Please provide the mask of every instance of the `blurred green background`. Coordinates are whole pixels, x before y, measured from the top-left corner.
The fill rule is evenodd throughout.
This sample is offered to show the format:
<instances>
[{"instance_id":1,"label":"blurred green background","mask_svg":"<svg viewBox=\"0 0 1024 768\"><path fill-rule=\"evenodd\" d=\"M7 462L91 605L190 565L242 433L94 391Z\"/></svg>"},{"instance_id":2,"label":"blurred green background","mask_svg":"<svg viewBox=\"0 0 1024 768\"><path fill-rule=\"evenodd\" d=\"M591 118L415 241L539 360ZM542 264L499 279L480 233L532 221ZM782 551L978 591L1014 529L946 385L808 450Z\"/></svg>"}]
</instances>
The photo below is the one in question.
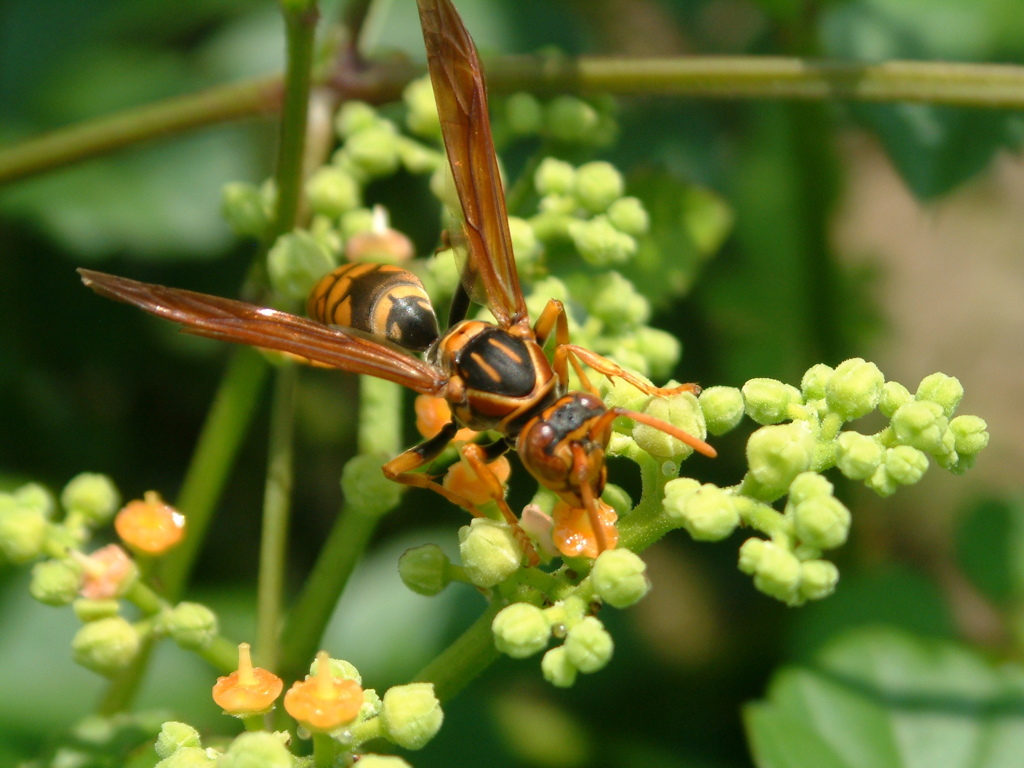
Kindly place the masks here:
<instances>
[{"instance_id":1,"label":"blurred green background","mask_svg":"<svg viewBox=\"0 0 1024 768\"><path fill-rule=\"evenodd\" d=\"M988 419L993 441L967 478L951 478L935 468L921 484L884 501L853 487L841 491L854 513L853 541L838 554L842 577L838 594L818 605L791 610L759 594L735 568L737 539L711 546L675 534L645 554L655 589L636 610L602 613L618 644L611 667L563 692L544 685L536 661L502 661L449 705L442 735L414 759L415 765L541 765L741 766L750 763L739 714L781 664L809 659L824 643L853 628L885 623L924 637L954 638L1002 658L1019 656L1020 556L1024 322L1024 122L1020 113L900 105L896 106L652 98L622 100L620 141L599 154L622 168L637 187L688 182L714 190L732 210L735 230L680 303L660 306L655 323L685 340L679 380L738 386L749 377L773 376L795 384L809 365L862 355L911 388L935 369L959 377L968 392L961 409ZM83 289L73 268L83 266L223 295L235 295L256 247L234 241L219 214L219 189L227 180L261 181L271 169L275 125L269 117L210 128L0 188L0 484L38 481L57 489L79 471L105 472L132 498L151 488L174 498L229 349L189 337ZM774 54L878 61L893 58L1024 63L1024 17L1016 0L460 0L458 6L484 55L556 46L573 55ZM243 1L4 0L0 8L0 142L4 144L79 120L283 67L283 27L275 4ZM338 612L326 647L360 666L369 685L382 687L410 676L480 611L482 599L457 585L431 601L408 593L396 577L395 560L405 547L428 540L451 542L464 515L414 491L386 522ZM24 572L5 568L0 582L0 765L40 752L89 710L103 685L68 661L74 618L27 599ZM354 449L354 377L309 370L302 375L291 577L300 584L337 512L339 468ZM193 596L219 607L231 636L250 633L267 418L256 420L199 564ZM165 648L147 679L142 705L163 707L211 730L229 730L207 695L214 673L186 655ZM366 32L373 49L423 58L414 2L376 3ZM424 254L434 246L436 209L403 204L409 190L392 182L373 189ZM744 433L719 440L720 457L701 479L729 485L742 475ZM532 491L528 480L512 490L524 501Z\"/></svg>"}]
</instances>

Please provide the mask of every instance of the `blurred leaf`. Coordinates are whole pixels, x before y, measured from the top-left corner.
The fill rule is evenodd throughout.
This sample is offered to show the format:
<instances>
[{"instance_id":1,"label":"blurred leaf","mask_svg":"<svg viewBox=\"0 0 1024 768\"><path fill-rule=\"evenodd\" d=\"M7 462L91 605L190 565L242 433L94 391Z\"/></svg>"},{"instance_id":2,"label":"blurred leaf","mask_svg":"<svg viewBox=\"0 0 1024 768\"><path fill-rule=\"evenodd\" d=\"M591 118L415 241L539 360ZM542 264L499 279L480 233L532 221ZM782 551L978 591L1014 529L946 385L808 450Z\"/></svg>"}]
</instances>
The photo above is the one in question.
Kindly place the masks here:
<instances>
[{"instance_id":1,"label":"blurred leaf","mask_svg":"<svg viewBox=\"0 0 1024 768\"><path fill-rule=\"evenodd\" d=\"M854 632L833 643L820 654L811 668L788 667L775 675L766 699L746 706L746 723L756 764L762 768L801 766L857 768L939 768L958 766L981 768L1019 765L1024 749L1024 669L1018 666L995 667L979 656L954 644L924 640L891 630L879 629Z\"/></svg>"},{"instance_id":2,"label":"blurred leaf","mask_svg":"<svg viewBox=\"0 0 1024 768\"><path fill-rule=\"evenodd\" d=\"M1024 502L1020 499L989 499L977 500L962 518L955 540L957 561L971 581L990 598L1004 605L1024 592L1024 574L1020 560L1020 552L1024 550Z\"/></svg>"}]
</instances>

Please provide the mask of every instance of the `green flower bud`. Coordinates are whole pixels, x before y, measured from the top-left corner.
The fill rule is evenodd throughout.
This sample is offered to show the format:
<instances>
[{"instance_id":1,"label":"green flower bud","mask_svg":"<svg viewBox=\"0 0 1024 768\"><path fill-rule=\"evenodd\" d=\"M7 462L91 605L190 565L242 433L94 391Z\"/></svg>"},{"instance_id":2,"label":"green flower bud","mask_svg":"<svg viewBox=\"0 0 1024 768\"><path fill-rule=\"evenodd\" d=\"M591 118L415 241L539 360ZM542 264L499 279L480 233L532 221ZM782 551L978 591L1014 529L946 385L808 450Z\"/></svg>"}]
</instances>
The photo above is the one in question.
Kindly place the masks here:
<instances>
[{"instance_id":1,"label":"green flower bud","mask_svg":"<svg viewBox=\"0 0 1024 768\"><path fill-rule=\"evenodd\" d=\"M632 410L643 411L651 401L652 397L642 392L632 385L620 379L602 379L598 385L606 406L610 408L619 407Z\"/></svg>"},{"instance_id":2,"label":"green flower bud","mask_svg":"<svg viewBox=\"0 0 1024 768\"><path fill-rule=\"evenodd\" d=\"M140 640L138 633L128 621L121 617L110 617L87 623L79 629L72 641L72 654L76 663L102 675L110 676L126 668L135 658L139 650Z\"/></svg>"},{"instance_id":3,"label":"green flower bud","mask_svg":"<svg viewBox=\"0 0 1024 768\"><path fill-rule=\"evenodd\" d=\"M568 143L591 143L595 133L600 126L600 117L597 111L589 104L576 97L570 96L560 96L551 100L547 105L546 116L547 130L554 139Z\"/></svg>"},{"instance_id":4,"label":"green flower bud","mask_svg":"<svg viewBox=\"0 0 1024 768\"><path fill-rule=\"evenodd\" d=\"M880 412L887 418L891 419L900 407L909 402L913 399L909 391L903 385L896 382L887 382L883 387L881 397L878 406Z\"/></svg>"},{"instance_id":5,"label":"green flower bud","mask_svg":"<svg viewBox=\"0 0 1024 768\"><path fill-rule=\"evenodd\" d=\"M541 198L538 204L538 209L541 213L550 214L555 214L572 217L576 213L578 205L574 196L567 194L549 194ZM577 218L571 218L572 221L577 221Z\"/></svg>"},{"instance_id":6,"label":"green flower bud","mask_svg":"<svg viewBox=\"0 0 1024 768\"><path fill-rule=\"evenodd\" d=\"M200 734L195 728L184 723L173 721L163 723L155 744L155 750L160 758L166 758L178 750L184 748L201 748Z\"/></svg>"},{"instance_id":7,"label":"green flower bud","mask_svg":"<svg viewBox=\"0 0 1024 768\"><path fill-rule=\"evenodd\" d=\"M813 433L805 422L800 421L787 424L764 426L755 431L748 440L746 451L749 470L754 479L769 491L781 491L787 488L796 476L810 468L814 456L815 440Z\"/></svg>"},{"instance_id":8,"label":"green flower bud","mask_svg":"<svg viewBox=\"0 0 1024 768\"><path fill-rule=\"evenodd\" d=\"M854 358L839 364L829 379L826 388L826 398L829 408L847 421L855 419L870 413L880 402L885 377L875 364L867 362L860 358Z\"/></svg>"},{"instance_id":9,"label":"green flower bud","mask_svg":"<svg viewBox=\"0 0 1024 768\"><path fill-rule=\"evenodd\" d=\"M877 439L852 431L843 431L837 440L836 465L845 477L854 480L864 480L873 474L881 462L884 456L884 450Z\"/></svg>"},{"instance_id":10,"label":"green flower bud","mask_svg":"<svg viewBox=\"0 0 1024 768\"><path fill-rule=\"evenodd\" d=\"M569 662L578 670L586 674L596 672L606 666L611 659L614 648L614 642L600 620L593 616L587 616L569 629L564 645Z\"/></svg>"},{"instance_id":11,"label":"green flower bud","mask_svg":"<svg viewBox=\"0 0 1024 768\"><path fill-rule=\"evenodd\" d=\"M951 417L963 397L964 390L958 379L938 372L925 377L921 382L915 395L916 399L933 402L941 406L947 418Z\"/></svg>"},{"instance_id":12,"label":"green flower bud","mask_svg":"<svg viewBox=\"0 0 1024 768\"><path fill-rule=\"evenodd\" d=\"M406 124L410 132L421 137L432 139L438 139L441 135L440 123L432 85L428 77L421 77L410 82L404 90L402 96L408 110L406 117Z\"/></svg>"},{"instance_id":13,"label":"green flower bud","mask_svg":"<svg viewBox=\"0 0 1024 768\"><path fill-rule=\"evenodd\" d=\"M909 446L903 445L889 449L886 453L884 466L887 473L895 482L904 485L909 485L917 483L928 469L928 459L924 452Z\"/></svg>"},{"instance_id":14,"label":"green flower bud","mask_svg":"<svg viewBox=\"0 0 1024 768\"><path fill-rule=\"evenodd\" d=\"M828 382L834 372L834 368L822 363L814 365L806 371L801 381L801 390L806 400L816 400L825 398Z\"/></svg>"},{"instance_id":15,"label":"green flower bud","mask_svg":"<svg viewBox=\"0 0 1024 768\"><path fill-rule=\"evenodd\" d=\"M612 271L600 275L593 279L590 287L591 291L586 302L592 314L602 320L608 328L613 330L631 328L644 324L649 320L651 312L650 302L637 291L633 284L617 272Z\"/></svg>"},{"instance_id":16,"label":"green flower bud","mask_svg":"<svg viewBox=\"0 0 1024 768\"><path fill-rule=\"evenodd\" d=\"M280 734L263 731L250 731L242 734L235 738L226 751L217 762L217 768L289 768L293 768L294 760L285 743L288 734Z\"/></svg>"},{"instance_id":17,"label":"green flower bud","mask_svg":"<svg viewBox=\"0 0 1024 768\"><path fill-rule=\"evenodd\" d=\"M949 427L948 420L944 414L942 406L932 401L910 401L899 408L893 416L891 424L896 438L899 442L929 453L942 454L947 452L944 447L944 437Z\"/></svg>"},{"instance_id":18,"label":"green flower bud","mask_svg":"<svg viewBox=\"0 0 1024 768\"><path fill-rule=\"evenodd\" d=\"M538 240L545 242L564 240L569 238L569 228L578 220L570 214L566 214L555 211L542 211L528 220ZM551 198L543 198L547 200Z\"/></svg>"},{"instance_id":19,"label":"green flower bud","mask_svg":"<svg viewBox=\"0 0 1024 768\"><path fill-rule=\"evenodd\" d=\"M884 461L870 477L864 481L866 486L874 491L880 496L885 497L891 496L897 490L899 483L889 475Z\"/></svg>"},{"instance_id":20,"label":"green flower bud","mask_svg":"<svg viewBox=\"0 0 1024 768\"><path fill-rule=\"evenodd\" d=\"M4 500L0 502L0 557L13 564L24 564L34 560L41 556L46 543L49 529L49 523L42 511L37 508L19 505L13 496L4 493Z\"/></svg>"},{"instance_id":21,"label":"green flower bud","mask_svg":"<svg viewBox=\"0 0 1024 768\"><path fill-rule=\"evenodd\" d=\"M590 576L596 594L604 602L613 607L621 609L631 606L643 598L650 589L651 585L645 574L647 566L639 556L627 549L615 549L602 552L595 561Z\"/></svg>"},{"instance_id":22,"label":"green flower bud","mask_svg":"<svg viewBox=\"0 0 1024 768\"><path fill-rule=\"evenodd\" d=\"M403 167L412 174L424 174L433 173L443 166L445 162L444 156L440 152L425 146L414 140L400 135L396 140L398 154Z\"/></svg>"},{"instance_id":23,"label":"green flower bud","mask_svg":"<svg viewBox=\"0 0 1024 768\"><path fill-rule=\"evenodd\" d=\"M182 747L156 763L153 768L205 768L214 764L221 765L216 758L210 756L205 749L198 747Z\"/></svg>"},{"instance_id":24,"label":"green flower bud","mask_svg":"<svg viewBox=\"0 0 1024 768\"><path fill-rule=\"evenodd\" d=\"M165 617L166 630L173 640L184 650L201 651L207 648L216 639L219 629L217 615L206 606L192 602L180 602Z\"/></svg>"},{"instance_id":25,"label":"green flower bud","mask_svg":"<svg viewBox=\"0 0 1024 768\"><path fill-rule=\"evenodd\" d=\"M801 573L799 560L789 551L774 542L755 538L750 538L740 548L740 570L754 576L754 585L759 591L787 603L796 602Z\"/></svg>"},{"instance_id":26,"label":"green flower bud","mask_svg":"<svg viewBox=\"0 0 1024 768\"><path fill-rule=\"evenodd\" d=\"M559 646L548 650L542 658L541 669L545 679L555 687L566 688L572 687L576 679L579 670L572 663L564 646Z\"/></svg>"},{"instance_id":27,"label":"green flower bud","mask_svg":"<svg viewBox=\"0 0 1024 768\"><path fill-rule=\"evenodd\" d=\"M268 275L271 285L278 295L294 301L304 301L317 281L334 268L335 262L326 248L315 239L308 231L296 230L280 236L267 254L267 263Z\"/></svg>"},{"instance_id":28,"label":"green flower bud","mask_svg":"<svg viewBox=\"0 0 1024 768\"><path fill-rule=\"evenodd\" d=\"M406 550L399 560L399 575L407 587L418 594L429 596L438 595L450 582L449 559L436 544L427 544Z\"/></svg>"},{"instance_id":29,"label":"green flower bud","mask_svg":"<svg viewBox=\"0 0 1024 768\"><path fill-rule=\"evenodd\" d=\"M819 549L833 549L845 543L849 532L851 515L849 511L838 499L830 495L820 495L791 505L787 511L793 520L795 533L803 544Z\"/></svg>"},{"instance_id":30,"label":"green flower bud","mask_svg":"<svg viewBox=\"0 0 1024 768\"><path fill-rule=\"evenodd\" d=\"M510 528L506 523L484 518L474 518L469 526L464 526L459 530L460 554L463 566L471 582L476 586L483 588L490 588L504 581L519 569L522 559L522 552Z\"/></svg>"},{"instance_id":31,"label":"green flower bud","mask_svg":"<svg viewBox=\"0 0 1024 768\"><path fill-rule=\"evenodd\" d=\"M607 216L614 227L620 231L638 238L649 231L650 218L642 202L636 197L628 196L618 198L611 203L607 210Z\"/></svg>"},{"instance_id":32,"label":"green flower bud","mask_svg":"<svg viewBox=\"0 0 1024 768\"><path fill-rule=\"evenodd\" d=\"M120 614L120 604L116 598L101 598L97 599L87 598L80 598L73 601L73 609L76 616L82 623L93 622L116 617Z\"/></svg>"},{"instance_id":33,"label":"green flower bud","mask_svg":"<svg viewBox=\"0 0 1024 768\"><path fill-rule=\"evenodd\" d=\"M343 243L335 221L321 214L312 216L309 227L309 232L313 239L327 251L333 262L337 261L343 251Z\"/></svg>"},{"instance_id":34,"label":"green flower bud","mask_svg":"<svg viewBox=\"0 0 1024 768\"><path fill-rule=\"evenodd\" d=\"M823 560L810 560L800 563L800 576L799 595L806 600L817 600L822 599L834 593L839 577L838 569L833 563Z\"/></svg>"},{"instance_id":35,"label":"green flower bud","mask_svg":"<svg viewBox=\"0 0 1024 768\"><path fill-rule=\"evenodd\" d=\"M371 455L358 455L349 460L343 469L341 481L342 490L350 510L372 517L382 516L396 507L400 501L403 488L400 484L388 480L381 470L379 457Z\"/></svg>"},{"instance_id":36,"label":"green flower bud","mask_svg":"<svg viewBox=\"0 0 1024 768\"><path fill-rule=\"evenodd\" d=\"M537 265L541 255L542 249L533 229L526 220L515 216L509 216L508 220L513 248L515 254L517 267L521 273L527 272Z\"/></svg>"},{"instance_id":37,"label":"green flower bud","mask_svg":"<svg viewBox=\"0 0 1024 768\"><path fill-rule=\"evenodd\" d=\"M542 128L544 119L543 108L538 99L530 93L520 92L510 95L505 104L506 119L511 132L516 135L524 136L537 134Z\"/></svg>"},{"instance_id":38,"label":"green flower bud","mask_svg":"<svg viewBox=\"0 0 1024 768\"><path fill-rule=\"evenodd\" d=\"M580 166L576 171L576 198L583 207L596 214L604 212L612 203L622 197L624 193L625 184L622 174L610 163L603 161L593 161Z\"/></svg>"},{"instance_id":39,"label":"green flower bud","mask_svg":"<svg viewBox=\"0 0 1024 768\"><path fill-rule=\"evenodd\" d=\"M788 494L790 504L800 504L809 499L820 497L832 497L834 486L823 476L814 472L806 472L797 476L790 485Z\"/></svg>"},{"instance_id":40,"label":"green flower bud","mask_svg":"<svg viewBox=\"0 0 1024 768\"><path fill-rule=\"evenodd\" d=\"M57 560L47 560L37 563L33 566L30 585L30 594L37 600L50 606L60 606L69 604L77 597L82 581L82 566L70 559L61 559Z\"/></svg>"},{"instance_id":41,"label":"green flower bud","mask_svg":"<svg viewBox=\"0 0 1024 768\"><path fill-rule=\"evenodd\" d=\"M399 169L400 161L398 150L398 137L393 124L381 120L376 126L356 132L347 138L344 147L344 153L354 166L371 178L389 176Z\"/></svg>"},{"instance_id":42,"label":"green flower bud","mask_svg":"<svg viewBox=\"0 0 1024 768\"><path fill-rule=\"evenodd\" d=\"M635 343L637 353L641 355L647 364L647 369L652 377L661 378L668 376L677 364L682 353L682 344L678 339L667 331L647 326L642 326L633 331L629 338Z\"/></svg>"},{"instance_id":43,"label":"green flower bud","mask_svg":"<svg viewBox=\"0 0 1024 768\"><path fill-rule=\"evenodd\" d=\"M718 436L724 434L737 426L745 413L745 405L743 395L740 389L734 387L720 386L714 386L703 390L699 398L699 403L703 412L708 431L712 435Z\"/></svg>"},{"instance_id":44,"label":"green flower bud","mask_svg":"<svg viewBox=\"0 0 1024 768\"><path fill-rule=\"evenodd\" d=\"M90 473L82 473L73 478L63 489L61 495L61 503L66 512L78 514L85 518L95 527L108 523L120 506L120 495L113 483L106 475Z\"/></svg>"},{"instance_id":45,"label":"green flower bud","mask_svg":"<svg viewBox=\"0 0 1024 768\"><path fill-rule=\"evenodd\" d=\"M56 507L56 503L52 493L45 487L37 483L28 483L15 490L13 494L14 499L20 507L36 510L47 519L51 519Z\"/></svg>"},{"instance_id":46,"label":"green flower bud","mask_svg":"<svg viewBox=\"0 0 1024 768\"><path fill-rule=\"evenodd\" d=\"M346 101L340 108L335 117L335 128L339 138L345 139L355 134L375 127L381 119L371 105L361 101Z\"/></svg>"},{"instance_id":47,"label":"green flower bud","mask_svg":"<svg viewBox=\"0 0 1024 768\"><path fill-rule=\"evenodd\" d=\"M406 749L417 750L426 745L437 733L443 723L443 713L440 703L434 693L434 686L430 683L414 683L393 687L387 690L383 697L380 717L387 737L396 744Z\"/></svg>"},{"instance_id":48,"label":"green flower bud","mask_svg":"<svg viewBox=\"0 0 1024 768\"><path fill-rule=\"evenodd\" d=\"M712 484L701 485L696 481L689 478L679 478L666 483L664 509L671 520L683 526L695 541L718 541L732 534L740 523L739 512L733 497L723 490Z\"/></svg>"},{"instance_id":49,"label":"green flower bud","mask_svg":"<svg viewBox=\"0 0 1024 768\"><path fill-rule=\"evenodd\" d=\"M221 188L221 214L234 234L239 237L260 239L266 234L271 222L271 212L267 207L263 193L256 185L243 182L229 182Z\"/></svg>"},{"instance_id":50,"label":"green flower bud","mask_svg":"<svg viewBox=\"0 0 1024 768\"><path fill-rule=\"evenodd\" d=\"M398 756L392 755L364 754L359 757L360 768L411 768L410 764Z\"/></svg>"},{"instance_id":51,"label":"green flower bud","mask_svg":"<svg viewBox=\"0 0 1024 768\"><path fill-rule=\"evenodd\" d=\"M978 453L987 446L990 437L987 428L987 423L980 417L968 415L953 417L949 424L949 428L955 439L955 450L961 457L973 455Z\"/></svg>"},{"instance_id":52,"label":"green flower bud","mask_svg":"<svg viewBox=\"0 0 1024 768\"><path fill-rule=\"evenodd\" d=\"M568 201L570 206L569 210L564 212L571 212L575 205L575 201L571 196L575 190L576 178L576 172L572 165L567 162L551 157L545 157L539 164L534 174L534 184L537 191L541 196L557 195Z\"/></svg>"},{"instance_id":53,"label":"green flower bud","mask_svg":"<svg viewBox=\"0 0 1024 768\"><path fill-rule=\"evenodd\" d=\"M743 386L742 390L746 414L756 422L762 425L776 424L787 419L788 408L791 403L799 404L801 400L800 393L793 387L775 379L765 378L757 378L747 381Z\"/></svg>"},{"instance_id":54,"label":"green flower bud","mask_svg":"<svg viewBox=\"0 0 1024 768\"><path fill-rule=\"evenodd\" d=\"M337 218L344 213L361 205L361 190L359 185L351 175L340 169L327 164L316 170L306 182L305 188L310 205L314 212L328 217Z\"/></svg>"},{"instance_id":55,"label":"green flower bud","mask_svg":"<svg viewBox=\"0 0 1024 768\"><path fill-rule=\"evenodd\" d=\"M702 440L707 434L702 412L695 396L690 393L682 393L674 396L653 398L642 411L646 414L667 422ZM694 449L656 428L637 422L632 429L633 438L642 450L657 458L673 459L690 457Z\"/></svg>"},{"instance_id":56,"label":"green flower bud","mask_svg":"<svg viewBox=\"0 0 1024 768\"><path fill-rule=\"evenodd\" d=\"M374 224L374 214L372 210L367 208L359 208L342 214L339 224L340 231L343 238L348 239L357 234L373 230Z\"/></svg>"},{"instance_id":57,"label":"green flower bud","mask_svg":"<svg viewBox=\"0 0 1024 768\"><path fill-rule=\"evenodd\" d=\"M526 658L542 650L547 646L551 632L549 623L543 611L538 607L528 603L513 603L500 611L492 621L492 630L496 648L501 652L513 658Z\"/></svg>"},{"instance_id":58,"label":"green flower bud","mask_svg":"<svg viewBox=\"0 0 1024 768\"><path fill-rule=\"evenodd\" d=\"M636 253L637 244L634 238L615 229L603 214L588 220L575 220L569 224L568 233L581 257L592 266L605 267L625 263Z\"/></svg>"},{"instance_id":59,"label":"green flower bud","mask_svg":"<svg viewBox=\"0 0 1024 768\"><path fill-rule=\"evenodd\" d=\"M328 661L330 674L331 676L347 680L352 680L361 685L362 681L361 675L357 668L350 662L346 660L331 657ZM309 667L309 676L314 677L318 674L319 659L315 658Z\"/></svg>"}]
</instances>

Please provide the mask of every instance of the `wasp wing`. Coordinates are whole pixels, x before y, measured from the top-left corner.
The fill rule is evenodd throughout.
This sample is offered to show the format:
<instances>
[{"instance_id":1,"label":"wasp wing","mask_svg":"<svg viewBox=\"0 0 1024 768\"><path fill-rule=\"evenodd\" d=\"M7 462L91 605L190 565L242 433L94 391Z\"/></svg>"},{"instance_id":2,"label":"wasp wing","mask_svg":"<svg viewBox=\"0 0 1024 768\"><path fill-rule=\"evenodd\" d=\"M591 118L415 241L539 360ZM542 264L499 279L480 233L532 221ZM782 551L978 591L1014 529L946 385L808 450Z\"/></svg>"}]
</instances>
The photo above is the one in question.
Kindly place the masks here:
<instances>
[{"instance_id":1,"label":"wasp wing","mask_svg":"<svg viewBox=\"0 0 1024 768\"><path fill-rule=\"evenodd\" d=\"M464 283L471 292L475 281L481 280L492 313L504 328L528 317L515 265L504 195L490 128L485 82L475 45L449 0L418 0L429 70L439 114L444 143L462 210L469 259L464 272Z\"/></svg>"},{"instance_id":2,"label":"wasp wing","mask_svg":"<svg viewBox=\"0 0 1024 768\"><path fill-rule=\"evenodd\" d=\"M185 332L220 340L249 345L296 355L309 363L390 380L419 393L438 395L443 392L447 379L443 372L427 363L385 343L333 326L329 326L288 313L235 300L142 282L85 269L78 269L84 284L100 295L134 305L154 315L181 324Z\"/></svg>"}]
</instances>

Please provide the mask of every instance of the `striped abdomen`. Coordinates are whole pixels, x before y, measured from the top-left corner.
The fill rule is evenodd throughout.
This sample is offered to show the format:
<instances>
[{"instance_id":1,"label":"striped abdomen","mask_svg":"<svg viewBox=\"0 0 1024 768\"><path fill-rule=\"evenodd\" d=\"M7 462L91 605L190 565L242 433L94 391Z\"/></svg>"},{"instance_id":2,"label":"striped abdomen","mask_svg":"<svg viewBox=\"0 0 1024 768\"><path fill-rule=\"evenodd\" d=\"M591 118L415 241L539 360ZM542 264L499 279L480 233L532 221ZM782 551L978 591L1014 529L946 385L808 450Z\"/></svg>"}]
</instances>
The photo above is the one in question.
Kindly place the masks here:
<instances>
[{"instance_id":1,"label":"striped abdomen","mask_svg":"<svg viewBox=\"0 0 1024 768\"><path fill-rule=\"evenodd\" d=\"M307 314L322 323L355 329L386 339L404 348L416 351L423 351L438 339L439 333L436 317L429 299L420 280L411 272L393 265L363 263L350 263L339 267L323 278L314 287L307 302Z\"/></svg>"}]
</instances>

